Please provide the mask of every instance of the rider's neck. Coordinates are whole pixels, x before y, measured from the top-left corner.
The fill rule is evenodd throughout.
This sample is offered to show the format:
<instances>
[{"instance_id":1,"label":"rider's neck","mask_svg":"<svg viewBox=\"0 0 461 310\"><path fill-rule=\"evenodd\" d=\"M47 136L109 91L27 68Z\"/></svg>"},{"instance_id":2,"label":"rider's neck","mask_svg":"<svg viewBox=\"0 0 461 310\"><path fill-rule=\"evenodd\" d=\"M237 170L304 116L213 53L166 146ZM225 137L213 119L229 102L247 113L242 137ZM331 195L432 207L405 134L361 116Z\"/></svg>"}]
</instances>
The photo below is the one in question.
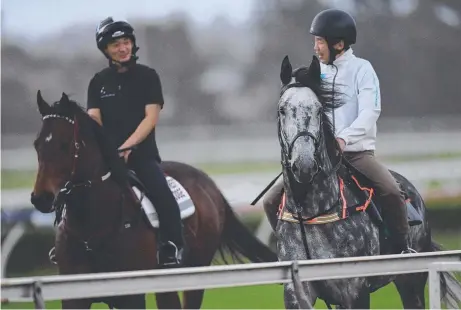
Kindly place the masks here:
<instances>
[{"instance_id":1,"label":"rider's neck","mask_svg":"<svg viewBox=\"0 0 461 310\"><path fill-rule=\"evenodd\" d=\"M128 71L128 67L117 67L117 71L118 73L122 73Z\"/></svg>"},{"instance_id":2,"label":"rider's neck","mask_svg":"<svg viewBox=\"0 0 461 310\"><path fill-rule=\"evenodd\" d=\"M345 50L344 48L341 52L336 55L335 59L337 59L342 56L345 52Z\"/></svg>"},{"instance_id":3,"label":"rider's neck","mask_svg":"<svg viewBox=\"0 0 461 310\"><path fill-rule=\"evenodd\" d=\"M112 60L111 62L111 66L119 73L123 73L129 70L128 66L123 66L119 63L115 61Z\"/></svg>"}]
</instances>

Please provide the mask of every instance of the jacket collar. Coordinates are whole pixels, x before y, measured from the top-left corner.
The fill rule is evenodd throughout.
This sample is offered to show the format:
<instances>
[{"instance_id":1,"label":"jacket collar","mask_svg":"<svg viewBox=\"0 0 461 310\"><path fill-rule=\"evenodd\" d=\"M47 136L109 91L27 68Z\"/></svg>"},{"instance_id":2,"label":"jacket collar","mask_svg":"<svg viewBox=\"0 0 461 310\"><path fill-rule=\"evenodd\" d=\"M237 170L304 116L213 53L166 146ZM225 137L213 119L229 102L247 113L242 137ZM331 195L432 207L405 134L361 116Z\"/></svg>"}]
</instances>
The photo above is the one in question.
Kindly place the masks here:
<instances>
[{"instance_id":1,"label":"jacket collar","mask_svg":"<svg viewBox=\"0 0 461 310\"><path fill-rule=\"evenodd\" d=\"M345 63L354 57L356 57L355 56L351 47L346 51L333 62L333 64L338 65Z\"/></svg>"}]
</instances>

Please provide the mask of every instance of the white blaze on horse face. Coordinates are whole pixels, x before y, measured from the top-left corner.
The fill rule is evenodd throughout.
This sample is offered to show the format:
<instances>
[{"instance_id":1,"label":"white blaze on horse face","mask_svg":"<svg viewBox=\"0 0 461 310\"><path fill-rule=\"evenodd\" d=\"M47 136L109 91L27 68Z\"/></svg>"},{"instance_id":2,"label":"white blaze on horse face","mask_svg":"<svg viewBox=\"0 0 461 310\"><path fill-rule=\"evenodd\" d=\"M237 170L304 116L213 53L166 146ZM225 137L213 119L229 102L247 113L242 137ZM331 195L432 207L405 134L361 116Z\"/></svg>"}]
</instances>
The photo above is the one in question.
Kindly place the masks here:
<instances>
[{"instance_id":1,"label":"white blaze on horse face","mask_svg":"<svg viewBox=\"0 0 461 310\"><path fill-rule=\"evenodd\" d=\"M303 135L297 138L296 135L301 132L307 132L315 137L319 137L320 123L320 111L321 105L314 92L307 87L294 87L287 90L280 99L279 108L284 113L282 114L279 112L281 120L281 129L284 134L284 143L287 151L291 143L293 143L290 165L296 164L305 173L314 166L315 142L311 137ZM296 142L292 142L296 137Z\"/></svg>"},{"instance_id":2,"label":"white blaze on horse face","mask_svg":"<svg viewBox=\"0 0 461 310\"><path fill-rule=\"evenodd\" d=\"M50 142L52 138L52 134L50 131L50 134L45 138L45 142Z\"/></svg>"}]
</instances>

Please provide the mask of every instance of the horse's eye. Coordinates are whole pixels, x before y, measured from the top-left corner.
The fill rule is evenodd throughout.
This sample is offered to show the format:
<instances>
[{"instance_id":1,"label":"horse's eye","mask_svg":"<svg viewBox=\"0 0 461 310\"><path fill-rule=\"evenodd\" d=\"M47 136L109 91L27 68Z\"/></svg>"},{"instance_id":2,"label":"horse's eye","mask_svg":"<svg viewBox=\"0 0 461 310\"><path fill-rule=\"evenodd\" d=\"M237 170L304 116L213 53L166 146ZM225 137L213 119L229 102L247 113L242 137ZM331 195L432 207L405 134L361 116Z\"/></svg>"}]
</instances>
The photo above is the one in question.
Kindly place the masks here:
<instances>
[{"instance_id":1,"label":"horse's eye","mask_svg":"<svg viewBox=\"0 0 461 310\"><path fill-rule=\"evenodd\" d=\"M279 112L281 115L285 115L285 108L283 107L279 107Z\"/></svg>"}]
</instances>

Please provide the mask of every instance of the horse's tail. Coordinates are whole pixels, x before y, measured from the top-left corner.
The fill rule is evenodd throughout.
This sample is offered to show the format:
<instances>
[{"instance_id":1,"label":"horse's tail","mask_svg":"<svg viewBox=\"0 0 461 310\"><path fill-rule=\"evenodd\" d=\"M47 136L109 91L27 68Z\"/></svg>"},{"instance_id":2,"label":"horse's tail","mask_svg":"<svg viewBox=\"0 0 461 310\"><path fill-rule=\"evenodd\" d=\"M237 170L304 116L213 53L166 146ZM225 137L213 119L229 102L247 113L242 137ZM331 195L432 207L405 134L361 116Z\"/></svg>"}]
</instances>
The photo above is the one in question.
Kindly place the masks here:
<instances>
[{"instance_id":1,"label":"horse's tail","mask_svg":"<svg viewBox=\"0 0 461 310\"><path fill-rule=\"evenodd\" d=\"M226 213L221 245L219 251L224 262L227 264L225 249L227 249L232 258L240 263L244 263L244 261L240 258L238 254L242 255L249 259L252 262L274 262L278 260L277 256L269 247L264 244L255 236L248 229L237 217L229 203L221 194L224 203Z\"/></svg>"},{"instance_id":2,"label":"horse's tail","mask_svg":"<svg viewBox=\"0 0 461 310\"><path fill-rule=\"evenodd\" d=\"M461 282L456 279L455 275L451 272L440 272L441 286L441 293L442 303L444 303L450 308L456 309L460 307L461 303ZM431 250L435 252L436 251L442 251L443 247L432 240L431 246Z\"/></svg>"}]
</instances>

